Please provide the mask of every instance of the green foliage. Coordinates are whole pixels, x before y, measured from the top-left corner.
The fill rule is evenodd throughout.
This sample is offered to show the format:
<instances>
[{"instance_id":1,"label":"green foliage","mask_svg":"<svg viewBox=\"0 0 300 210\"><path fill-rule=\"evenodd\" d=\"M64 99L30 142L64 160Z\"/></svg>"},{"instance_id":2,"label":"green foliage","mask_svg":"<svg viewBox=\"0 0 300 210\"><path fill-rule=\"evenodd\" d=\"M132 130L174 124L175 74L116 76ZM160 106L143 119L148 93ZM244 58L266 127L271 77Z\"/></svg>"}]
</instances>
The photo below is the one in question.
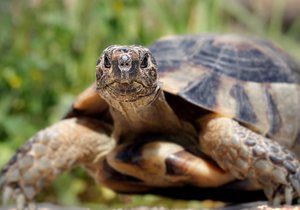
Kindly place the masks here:
<instances>
[{"instance_id":1,"label":"green foliage","mask_svg":"<svg viewBox=\"0 0 300 210\"><path fill-rule=\"evenodd\" d=\"M19 146L38 130L58 120L68 108L75 96L87 86L94 81L94 73L96 58L103 49L112 44L133 44L146 45L163 35L208 32L236 32L264 36L276 41L290 52L296 52L298 44L300 23L299 18L286 29L282 20L282 7L269 8L273 11L271 21L267 20L240 4L233 1L215 0L156 0L152 1L144 0L109 0L97 1L71 0L53 1L31 0L1 0L0 7L0 72L0 168L5 163ZM119 206L123 203L132 203L141 205L148 204L158 205L162 203L161 198L148 196L131 197L117 196L112 192L94 185L92 181L81 170L77 170L72 173L63 176L50 188L42 195L43 199L54 202L60 202L66 204L77 204L82 203L99 209L100 203L107 203L111 206ZM164 200L165 205L173 207L174 201ZM186 205L195 206L193 201Z\"/></svg>"}]
</instances>

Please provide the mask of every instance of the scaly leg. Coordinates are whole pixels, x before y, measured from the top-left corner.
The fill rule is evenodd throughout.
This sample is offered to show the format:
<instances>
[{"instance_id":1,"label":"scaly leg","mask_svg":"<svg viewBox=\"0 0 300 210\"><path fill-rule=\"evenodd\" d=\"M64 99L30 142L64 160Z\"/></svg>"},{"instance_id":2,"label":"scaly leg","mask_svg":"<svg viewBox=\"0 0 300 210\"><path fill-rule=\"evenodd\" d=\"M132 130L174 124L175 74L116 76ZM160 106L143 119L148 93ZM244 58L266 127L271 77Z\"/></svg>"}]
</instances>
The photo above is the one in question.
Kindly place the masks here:
<instances>
[{"instance_id":1,"label":"scaly leg","mask_svg":"<svg viewBox=\"0 0 300 210\"><path fill-rule=\"evenodd\" d=\"M71 169L75 166L82 164L88 168L96 163L114 147L114 141L109 137L110 127L97 120L85 118L73 118L63 120L39 132L20 148L4 168L0 175L0 187L4 188L3 197L3 202L8 200L12 195L16 200L18 210L29 209L35 209L34 204L34 198L37 194L45 185L49 184L60 174Z\"/></svg>"},{"instance_id":2,"label":"scaly leg","mask_svg":"<svg viewBox=\"0 0 300 210\"><path fill-rule=\"evenodd\" d=\"M292 200L300 197L300 164L294 154L279 144L275 141L259 135L244 127L232 119L211 115L199 120L200 130L200 137L199 139L202 150L208 155L212 157L223 169L232 173L237 179L244 179L248 178L252 181L257 182L263 189L270 203L277 206L281 203L291 204Z\"/></svg>"}]
</instances>

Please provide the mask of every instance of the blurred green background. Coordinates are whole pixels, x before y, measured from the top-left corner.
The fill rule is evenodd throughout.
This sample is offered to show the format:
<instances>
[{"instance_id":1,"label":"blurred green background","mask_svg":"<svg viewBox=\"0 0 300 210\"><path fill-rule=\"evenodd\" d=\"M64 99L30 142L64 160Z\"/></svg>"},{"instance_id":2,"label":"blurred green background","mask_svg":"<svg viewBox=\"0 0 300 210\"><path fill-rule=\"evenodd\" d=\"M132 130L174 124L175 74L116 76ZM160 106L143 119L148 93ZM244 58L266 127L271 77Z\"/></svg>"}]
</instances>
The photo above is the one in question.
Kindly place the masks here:
<instances>
[{"instance_id":1,"label":"blurred green background","mask_svg":"<svg viewBox=\"0 0 300 210\"><path fill-rule=\"evenodd\" d=\"M211 32L222 32L252 34L272 40L299 59L300 35L300 5L299 0L204 0L104 0L100 1L90 0L62 0L58 1L26 0L1 0L0 5L0 134L0 168L5 164L16 149L38 130L60 119L72 102L75 96L94 81L95 64L97 57L104 48L112 44L132 44L147 45L162 36L172 34ZM70 173L63 175L52 186L47 188L39 198L40 200L68 205L79 205L91 207L95 209L142 205L163 205L169 207L192 207L211 206L216 204L209 201L201 202L192 201L188 202L168 200L153 196L120 196L107 189L95 185L93 181L79 168Z\"/></svg>"}]
</instances>

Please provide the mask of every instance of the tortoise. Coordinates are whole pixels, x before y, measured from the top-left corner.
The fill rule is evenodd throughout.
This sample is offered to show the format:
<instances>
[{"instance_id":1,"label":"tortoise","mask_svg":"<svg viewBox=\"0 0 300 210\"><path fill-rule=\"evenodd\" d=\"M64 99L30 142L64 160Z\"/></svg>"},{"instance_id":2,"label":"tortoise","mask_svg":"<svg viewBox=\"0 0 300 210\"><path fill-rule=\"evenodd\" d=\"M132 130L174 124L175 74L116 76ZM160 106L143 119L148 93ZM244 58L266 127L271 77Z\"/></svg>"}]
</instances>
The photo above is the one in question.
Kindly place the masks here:
<instances>
[{"instance_id":1,"label":"tortoise","mask_svg":"<svg viewBox=\"0 0 300 210\"><path fill-rule=\"evenodd\" d=\"M242 191L261 190L272 205L290 204L296 199L300 198L300 166L299 162L300 118L300 66L293 58L269 41L251 36L227 34L194 34L169 36L158 40L147 48L142 46L127 46L115 45L107 47L97 61L96 68L96 82L80 94L65 117L53 125L40 131L21 147L3 169L1 174L0 183L3 189L3 201L15 197L19 209L35 209L34 199L44 186L51 183L58 175L69 170L75 166L81 165L94 177L97 182L118 192L141 193L154 189L191 186L201 189L217 189L227 185Z\"/></svg>"}]
</instances>

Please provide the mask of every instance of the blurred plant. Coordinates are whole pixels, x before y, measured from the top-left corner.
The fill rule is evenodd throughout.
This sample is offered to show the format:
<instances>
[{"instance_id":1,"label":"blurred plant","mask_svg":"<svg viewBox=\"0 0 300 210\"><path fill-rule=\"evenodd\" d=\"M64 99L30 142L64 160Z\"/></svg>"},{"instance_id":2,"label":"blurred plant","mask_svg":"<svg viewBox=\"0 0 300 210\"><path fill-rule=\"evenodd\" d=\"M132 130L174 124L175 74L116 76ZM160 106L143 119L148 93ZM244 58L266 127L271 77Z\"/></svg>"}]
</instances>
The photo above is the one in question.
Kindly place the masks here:
<instances>
[{"instance_id":1,"label":"blurred plant","mask_svg":"<svg viewBox=\"0 0 300 210\"><path fill-rule=\"evenodd\" d=\"M69 107L74 97L88 85L94 81L94 71L96 59L102 49L112 44L137 44L146 45L163 35L183 33L216 32L229 32L252 33L275 40L291 52L297 52L299 44L299 18L294 21L289 30L282 31L282 9L278 8L273 12L271 23L265 20L256 12L243 5L233 1L211 0L157 0L153 1L141 0L88 1L80 0L46 1L38 0L1 0L0 5L0 72L0 168L5 163L19 146L38 130L58 120ZM53 202L60 202L66 204L78 204L83 202L87 205L99 209L101 203L106 203L111 206L117 206L125 203L129 205L140 204L149 204L157 205L163 202L167 206L194 206L196 202L182 204L181 201L162 200L158 197L144 196L135 197L119 196L109 190L95 186L90 178L80 170L75 170L71 173L64 175L42 194L43 199ZM108 207L103 205L104 209Z\"/></svg>"}]
</instances>

